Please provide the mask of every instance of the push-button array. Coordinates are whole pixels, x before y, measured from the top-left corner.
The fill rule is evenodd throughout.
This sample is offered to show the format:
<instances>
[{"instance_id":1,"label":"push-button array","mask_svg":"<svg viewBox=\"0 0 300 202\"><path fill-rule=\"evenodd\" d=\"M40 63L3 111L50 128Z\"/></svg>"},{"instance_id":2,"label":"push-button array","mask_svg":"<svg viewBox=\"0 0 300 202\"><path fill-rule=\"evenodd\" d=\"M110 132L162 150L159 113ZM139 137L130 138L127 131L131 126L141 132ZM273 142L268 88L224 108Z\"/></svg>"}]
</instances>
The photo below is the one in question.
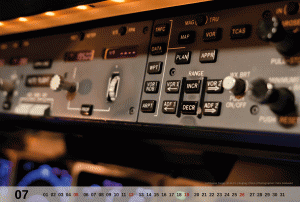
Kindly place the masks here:
<instances>
[{"instance_id":1,"label":"push-button array","mask_svg":"<svg viewBox=\"0 0 300 202\"><path fill-rule=\"evenodd\" d=\"M181 113L187 115L196 115L198 107L203 108L202 114L208 116L219 116L221 109L221 102L213 101L204 102L204 91L209 94L219 94L223 93L223 79L216 79L204 80L200 79L198 80L185 80L185 82L178 80L167 80L165 84L165 93L170 94L180 94L179 100L164 100L162 103L162 112L165 114L176 114L176 108L180 109L177 113ZM230 30L230 39L234 40L237 39L244 39L250 37L252 29L250 24L233 25ZM219 27L214 28L207 28L203 30L202 40L205 42L212 42L222 40L223 29ZM199 63L214 63L217 61L218 51L217 49L205 49L200 50ZM196 41L197 33L193 30L179 32L177 40L178 44L191 44ZM190 64L192 55L192 51L178 51L175 55L174 64L181 65ZM163 23L155 26L153 32L155 37L163 37L170 34L170 23ZM159 55L164 55L167 51L167 43L153 43L150 48L150 54L154 56ZM147 68L147 74L161 74L163 67L163 61L156 61L154 62L149 62ZM144 87L144 92L150 94L158 93L160 82L158 81L146 81ZM156 100L142 100L141 112L154 113L156 105ZM198 101L183 101L184 94L200 94L201 99ZM181 91L180 89L181 85L183 85Z\"/></svg>"}]
</instances>

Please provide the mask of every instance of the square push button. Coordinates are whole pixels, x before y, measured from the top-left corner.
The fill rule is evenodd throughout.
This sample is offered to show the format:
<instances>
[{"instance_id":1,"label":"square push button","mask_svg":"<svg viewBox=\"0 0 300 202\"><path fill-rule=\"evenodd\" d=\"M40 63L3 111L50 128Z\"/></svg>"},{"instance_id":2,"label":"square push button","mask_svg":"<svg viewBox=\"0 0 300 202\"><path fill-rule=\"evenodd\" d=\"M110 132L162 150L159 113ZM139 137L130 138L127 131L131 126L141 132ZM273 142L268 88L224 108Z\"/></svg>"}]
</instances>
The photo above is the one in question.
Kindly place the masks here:
<instances>
[{"instance_id":1,"label":"square push button","mask_svg":"<svg viewBox=\"0 0 300 202\"><path fill-rule=\"evenodd\" d=\"M165 43L158 43L156 44L152 44L150 50L151 55L162 55L166 53L167 48L167 44Z\"/></svg>"},{"instance_id":2,"label":"square push button","mask_svg":"<svg viewBox=\"0 0 300 202\"><path fill-rule=\"evenodd\" d=\"M167 23L165 24L160 24L155 26L154 31L154 36L157 37L161 36L165 36L169 34L170 25Z\"/></svg>"},{"instance_id":3,"label":"square push button","mask_svg":"<svg viewBox=\"0 0 300 202\"><path fill-rule=\"evenodd\" d=\"M156 101L152 100L143 100L141 106L141 111L145 113L154 113L156 105Z\"/></svg>"},{"instance_id":4,"label":"square push button","mask_svg":"<svg viewBox=\"0 0 300 202\"><path fill-rule=\"evenodd\" d=\"M200 53L200 57L199 61L202 63L215 63L217 59L217 50L215 49L211 50L201 50Z\"/></svg>"},{"instance_id":5,"label":"square push button","mask_svg":"<svg viewBox=\"0 0 300 202\"><path fill-rule=\"evenodd\" d=\"M175 58L175 63L178 64L188 64L190 63L191 55L191 51L184 51L182 52L177 52Z\"/></svg>"},{"instance_id":6,"label":"square push button","mask_svg":"<svg viewBox=\"0 0 300 202\"><path fill-rule=\"evenodd\" d=\"M221 93L223 92L223 88L222 83L223 83L223 79L215 79L211 80L207 80L207 87L206 92L209 93L214 94Z\"/></svg>"},{"instance_id":7,"label":"square push button","mask_svg":"<svg viewBox=\"0 0 300 202\"><path fill-rule=\"evenodd\" d=\"M219 116L220 114L221 106L221 102L204 102L203 112L204 110L203 114L207 116Z\"/></svg>"},{"instance_id":8,"label":"square push button","mask_svg":"<svg viewBox=\"0 0 300 202\"><path fill-rule=\"evenodd\" d=\"M162 112L166 114L174 114L176 113L177 101L163 101Z\"/></svg>"},{"instance_id":9,"label":"square push button","mask_svg":"<svg viewBox=\"0 0 300 202\"><path fill-rule=\"evenodd\" d=\"M206 29L204 30L203 41L206 42L217 41L221 39L222 35L222 29L220 28L216 28L212 29Z\"/></svg>"},{"instance_id":10,"label":"square push button","mask_svg":"<svg viewBox=\"0 0 300 202\"><path fill-rule=\"evenodd\" d=\"M158 92L159 82L160 81L146 81L145 83L145 87L144 91L147 93L156 93Z\"/></svg>"},{"instance_id":11,"label":"square push button","mask_svg":"<svg viewBox=\"0 0 300 202\"><path fill-rule=\"evenodd\" d=\"M162 64L164 63L160 62L149 62L148 64L147 73L150 74L160 74L162 70Z\"/></svg>"},{"instance_id":12,"label":"square push button","mask_svg":"<svg viewBox=\"0 0 300 202\"><path fill-rule=\"evenodd\" d=\"M89 116L92 115L93 109L93 105L89 105L85 104L81 106L81 109L80 113L85 116Z\"/></svg>"},{"instance_id":13,"label":"square push button","mask_svg":"<svg viewBox=\"0 0 300 202\"><path fill-rule=\"evenodd\" d=\"M187 80L186 83L185 88L185 92L188 93L198 93L200 92L200 88L201 80Z\"/></svg>"},{"instance_id":14,"label":"square push button","mask_svg":"<svg viewBox=\"0 0 300 202\"><path fill-rule=\"evenodd\" d=\"M178 44L190 44L194 42L195 40L196 32L194 31L183 31L185 32L180 32L178 38Z\"/></svg>"},{"instance_id":15,"label":"square push button","mask_svg":"<svg viewBox=\"0 0 300 202\"><path fill-rule=\"evenodd\" d=\"M251 25L247 24L243 25L239 25L233 26L231 28L231 34L230 32L231 39L241 39L248 38L250 36L251 32Z\"/></svg>"},{"instance_id":16,"label":"square push button","mask_svg":"<svg viewBox=\"0 0 300 202\"><path fill-rule=\"evenodd\" d=\"M179 93L180 86L180 82L182 81L179 80L170 80L172 81L167 81L166 83L165 92L168 93Z\"/></svg>"},{"instance_id":17,"label":"square push button","mask_svg":"<svg viewBox=\"0 0 300 202\"><path fill-rule=\"evenodd\" d=\"M196 115L198 102L194 101L184 101L182 104L182 111L181 109L182 114L192 115Z\"/></svg>"}]
</instances>

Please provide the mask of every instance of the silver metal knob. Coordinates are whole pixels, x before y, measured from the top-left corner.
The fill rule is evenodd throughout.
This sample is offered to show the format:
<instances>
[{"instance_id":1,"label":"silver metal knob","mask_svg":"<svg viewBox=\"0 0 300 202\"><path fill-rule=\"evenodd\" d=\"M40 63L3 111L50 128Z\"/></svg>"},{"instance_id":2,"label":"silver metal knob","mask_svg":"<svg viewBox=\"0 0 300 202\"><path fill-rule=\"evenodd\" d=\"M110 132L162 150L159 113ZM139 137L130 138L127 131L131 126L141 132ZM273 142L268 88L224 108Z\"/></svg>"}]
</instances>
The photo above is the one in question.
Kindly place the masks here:
<instances>
[{"instance_id":1,"label":"silver metal knob","mask_svg":"<svg viewBox=\"0 0 300 202\"><path fill-rule=\"evenodd\" d=\"M71 93L76 92L78 90L78 86L76 82L72 82L64 81L66 80L62 77L58 75L54 75L51 80L50 83L50 88L54 91L66 90L67 91Z\"/></svg>"}]
</instances>

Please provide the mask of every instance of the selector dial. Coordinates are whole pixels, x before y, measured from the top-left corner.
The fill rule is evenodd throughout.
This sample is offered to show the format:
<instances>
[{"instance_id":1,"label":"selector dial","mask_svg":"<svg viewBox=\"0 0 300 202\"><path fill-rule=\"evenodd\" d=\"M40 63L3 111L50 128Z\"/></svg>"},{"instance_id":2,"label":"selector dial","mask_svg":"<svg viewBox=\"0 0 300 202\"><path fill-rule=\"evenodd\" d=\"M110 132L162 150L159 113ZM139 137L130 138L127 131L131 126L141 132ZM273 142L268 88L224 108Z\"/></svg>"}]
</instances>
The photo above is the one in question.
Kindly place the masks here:
<instances>
[{"instance_id":1,"label":"selector dial","mask_svg":"<svg viewBox=\"0 0 300 202\"><path fill-rule=\"evenodd\" d=\"M223 81L223 85L224 89L231 91L235 96L240 96L244 94L246 89L246 83L243 79L237 78L235 78L231 76L227 76Z\"/></svg>"},{"instance_id":2,"label":"selector dial","mask_svg":"<svg viewBox=\"0 0 300 202\"><path fill-rule=\"evenodd\" d=\"M12 92L14 90L14 86L15 86L13 81L6 79L1 79L0 77L0 89L1 91Z\"/></svg>"},{"instance_id":3,"label":"selector dial","mask_svg":"<svg viewBox=\"0 0 300 202\"><path fill-rule=\"evenodd\" d=\"M78 88L78 87L77 83L73 82L71 82L65 81L65 80L62 76L56 75L54 75L51 80L50 83L50 88L55 91L66 90L71 93L76 92Z\"/></svg>"},{"instance_id":4,"label":"selector dial","mask_svg":"<svg viewBox=\"0 0 300 202\"><path fill-rule=\"evenodd\" d=\"M286 88L275 88L275 86L271 83L269 83L262 79L255 79L251 84L250 91L251 93L250 98L255 101L261 104L267 104L274 113L278 115L284 115L294 111L295 109L295 102L293 93Z\"/></svg>"},{"instance_id":5,"label":"selector dial","mask_svg":"<svg viewBox=\"0 0 300 202\"><path fill-rule=\"evenodd\" d=\"M258 35L263 41L272 42L280 54L288 56L295 54L299 51L299 33L294 33L290 31L285 30L281 23L280 19L275 16L271 17L273 18L268 18L260 21L258 25L258 29L257 33Z\"/></svg>"}]
</instances>

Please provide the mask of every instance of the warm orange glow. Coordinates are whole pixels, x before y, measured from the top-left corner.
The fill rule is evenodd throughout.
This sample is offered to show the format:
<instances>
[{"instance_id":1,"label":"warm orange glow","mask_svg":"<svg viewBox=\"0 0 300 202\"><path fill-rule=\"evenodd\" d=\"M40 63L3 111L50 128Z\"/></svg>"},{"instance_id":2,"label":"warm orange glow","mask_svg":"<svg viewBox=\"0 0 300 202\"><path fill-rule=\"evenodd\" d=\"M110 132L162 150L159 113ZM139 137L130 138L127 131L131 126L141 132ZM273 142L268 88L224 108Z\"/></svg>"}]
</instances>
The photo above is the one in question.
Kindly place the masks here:
<instances>
[{"instance_id":1,"label":"warm orange glow","mask_svg":"<svg viewBox=\"0 0 300 202\"><path fill-rule=\"evenodd\" d=\"M111 0L111 1L120 3L124 3L126 1L124 0Z\"/></svg>"},{"instance_id":2,"label":"warm orange glow","mask_svg":"<svg viewBox=\"0 0 300 202\"><path fill-rule=\"evenodd\" d=\"M55 13L53 12L46 12L45 15L50 16L55 16Z\"/></svg>"},{"instance_id":3,"label":"warm orange glow","mask_svg":"<svg viewBox=\"0 0 300 202\"><path fill-rule=\"evenodd\" d=\"M77 9L86 10L88 7L84 5L81 5L76 7Z\"/></svg>"},{"instance_id":4,"label":"warm orange glow","mask_svg":"<svg viewBox=\"0 0 300 202\"><path fill-rule=\"evenodd\" d=\"M0 26L4 26L4 23L0 22Z\"/></svg>"},{"instance_id":5,"label":"warm orange glow","mask_svg":"<svg viewBox=\"0 0 300 202\"><path fill-rule=\"evenodd\" d=\"M20 16L19 21L24 22L28 21L28 19L23 17L21 17Z\"/></svg>"}]
</instances>

